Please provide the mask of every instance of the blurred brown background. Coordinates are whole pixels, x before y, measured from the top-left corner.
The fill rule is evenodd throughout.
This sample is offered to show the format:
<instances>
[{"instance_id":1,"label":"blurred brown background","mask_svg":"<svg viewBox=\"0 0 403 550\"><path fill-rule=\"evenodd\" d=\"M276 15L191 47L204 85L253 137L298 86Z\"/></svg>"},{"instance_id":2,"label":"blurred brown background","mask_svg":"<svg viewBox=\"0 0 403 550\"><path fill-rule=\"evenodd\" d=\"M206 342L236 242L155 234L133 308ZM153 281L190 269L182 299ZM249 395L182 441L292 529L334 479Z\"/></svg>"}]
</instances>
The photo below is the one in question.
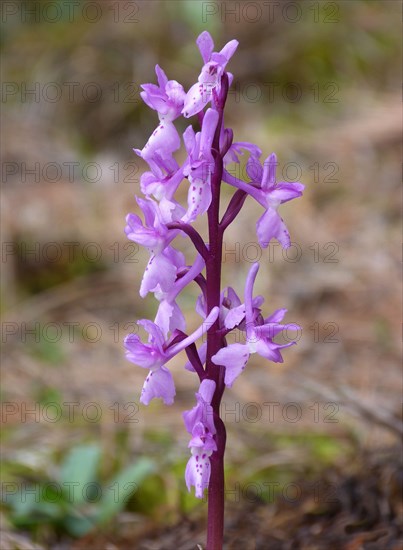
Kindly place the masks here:
<instances>
[{"instance_id":1,"label":"blurred brown background","mask_svg":"<svg viewBox=\"0 0 403 550\"><path fill-rule=\"evenodd\" d=\"M171 362L178 391L175 405L167 408L154 402L149 408L137 405L145 371L125 361L122 342L138 318L153 316L157 308L151 297L141 301L137 293L148 255L124 239L124 215L135 210L140 174L146 167L131 150L143 147L158 118L140 101L140 83L156 81L154 67L157 63L187 90L197 78L202 63L194 40L204 28L211 32L218 50L232 37L241 43L228 68L235 76L225 115L238 141L256 142L266 158L274 150L279 158L279 178L305 183L305 197L281 208L294 244L286 256L277 245L261 251L255 235L255 222L262 210L250 200L226 235L223 286L232 285L242 294L243 281L251 261L262 261L256 291L266 296L267 312L287 306L288 318L304 327L297 346L285 351L283 366L252 360L243 376L224 397L223 414L228 426L227 475L229 486L254 482L261 488L268 479L284 484L326 478L329 474L336 488L366 469L383 482L374 492L379 516L360 531L384 529L379 548L397 540L394 503L386 521L379 508L385 491L394 494L396 436L401 434L400 315L396 304L400 258L398 192L401 120L399 81L401 52L398 37L399 3L394 1L286 2L201 2L197 1L103 2L2 2L2 15L2 315L3 485L8 482L3 500L3 548L87 547L112 548L168 548L179 543L179 533L164 543L139 542L143 532L176 524L179 518L198 518L206 509L186 493L182 476L189 450L180 412L192 406L197 380L183 369L184 356ZM43 488L48 482L60 483L64 465L92 459L93 469L85 479L102 484L116 478L142 458L144 471L137 471L139 490L102 516L104 501L66 503L66 495L56 491L53 504L42 495L23 503L24 486ZM288 529L289 517L263 492L259 498L277 521L278 548L299 536L301 548L324 548L303 543L304 536ZM356 537L335 520L333 526L305 536L324 537L334 529L335 548L344 548L344 537ZM198 289L192 288L181 298L192 328L198 322L193 305ZM183 549L202 541L203 523L198 522L192 542L186 530ZM94 526L107 538L94 541ZM301 496L294 504L300 512L305 501ZM177 128L183 132L188 121L178 121ZM192 260L184 240L179 244ZM186 200L186 181L181 197Z\"/></svg>"}]
</instances>

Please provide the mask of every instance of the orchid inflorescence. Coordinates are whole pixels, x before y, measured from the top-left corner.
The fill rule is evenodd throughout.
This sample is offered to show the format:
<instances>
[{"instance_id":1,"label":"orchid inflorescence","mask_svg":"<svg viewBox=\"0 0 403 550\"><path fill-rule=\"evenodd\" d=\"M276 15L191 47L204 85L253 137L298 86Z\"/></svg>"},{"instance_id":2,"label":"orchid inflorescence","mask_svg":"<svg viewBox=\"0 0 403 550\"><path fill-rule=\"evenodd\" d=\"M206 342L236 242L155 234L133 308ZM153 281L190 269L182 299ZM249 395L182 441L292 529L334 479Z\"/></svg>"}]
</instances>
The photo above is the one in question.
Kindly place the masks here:
<instances>
[{"instance_id":1,"label":"orchid inflorescence","mask_svg":"<svg viewBox=\"0 0 403 550\"><path fill-rule=\"evenodd\" d=\"M186 351L188 359L185 368L198 374L200 383L196 406L183 414L186 428L190 435L191 457L186 468L185 478L189 490L194 485L196 497L202 498L204 489L209 486L212 460L222 460L225 444L225 429L219 415L219 407L225 386L231 387L245 367L250 355L255 353L274 362L282 362L281 349L293 345L294 341L283 344L276 343L273 338L283 330L298 325L280 324L287 310L281 308L265 318L261 310L264 300L262 296L253 296L253 288L259 267L257 262L251 266L246 281L243 302L232 287L220 288L223 233L239 213L247 196L252 196L265 210L255 225L259 245L266 248L272 239L277 239L284 248L290 247L290 235L278 211L279 205L302 195L304 187L301 183L276 182L277 156L273 153L261 164L261 149L250 142L233 142L233 130L225 127L223 113L229 86L234 78L225 68L239 44L235 39L228 42L220 52L214 52L214 42L206 30L198 36L197 43L204 63L197 82L186 92L177 81L168 79L164 71L156 65L157 84L143 84L141 96L145 103L158 114L159 123L142 150L134 149L135 153L148 163L149 170L141 175L141 190L145 197L136 199L145 221L135 214L128 214L125 232L129 239L147 248L151 255L140 286L140 296L145 297L150 291L160 303L154 322L144 319L137 322L150 334L146 344L135 334L129 334L125 340L127 358L139 366L149 370L141 394L140 402L147 405L154 398L161 398L167 406L174 402L175 384L167 363L182 350ZM197 330L187 336L185 318L177 302L178 295L193 281L202 289L195 308L204 321ZM189 124L182 136L187 157L180 166L173 155L181 147L181 138L173 122L180 116L188 118L197 115L198 132ZM179 235L188 237L196 248L197 256L191 265L187 265L184 255L172 245ZM224 214L219 220L220 188L223 182L236 189ZM245 151L249 156L246 166L247 182L234 176L226 167L231 163L238 163ZM191 223L207 212L209 243L205 242ZM176 191L186 178L188 182L187 209L175 199ZM245 343L226 344L226 334L237 329L246 332ZM207 339L197 348L195 342L207 333Z\"/></svg>"}]
</instances>

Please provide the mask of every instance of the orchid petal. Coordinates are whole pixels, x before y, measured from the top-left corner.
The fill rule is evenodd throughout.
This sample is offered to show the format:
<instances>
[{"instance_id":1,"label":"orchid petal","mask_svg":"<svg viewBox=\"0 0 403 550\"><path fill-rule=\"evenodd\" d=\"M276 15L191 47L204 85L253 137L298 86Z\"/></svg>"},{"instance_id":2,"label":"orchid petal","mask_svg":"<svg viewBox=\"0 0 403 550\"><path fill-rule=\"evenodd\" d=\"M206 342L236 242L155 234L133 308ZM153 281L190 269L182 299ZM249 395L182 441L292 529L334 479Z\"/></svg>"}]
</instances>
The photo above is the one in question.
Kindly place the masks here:
<instances>
[{"instance_id":1,"label":"orchid petal","mask_svg":"<svg viewBox=\"0 0 403 550\"><path fill-rule=\"evenodd\" d=\"M268 323L276 323L281 322L287 312L287 309L283 308L274 311L269 317L265 318L265 324Z\"/></svg>"},{"instance_id":2,"label":"orchid petal","mask_svg":"<svg viewBox=\"0 0 403 550\"><path fill-rule=\"evenodd\" d=\"M205 158L211 157L211 149L214 136L219 118L219 114L216 110L209 108L206 112L203 121L200 140L200 154Z\"/></svg>"},{"instance_id":3,"label":"orchid petal","mask_svg":"<svg viewBox=\"0 0 403 550\"><path fill-rule=\"evenodd\" d=\"M169 291L174 283L176 278L176 268L172 261L163 254L159 254L151 257L145 270L140 289L140 296L144 298L148 292L155 292L158 290L165 292Z\"/></svg>"},{"instance_id":4,"label":"orchid petal","mask_svg":"<svg viewBox=\"0 0 403 550\"><path fill-rule=\"evenodd\" d=\"M203 83L197 82L190 88L187 94L183 106L182 113L186 119L196 114L203 109L206 105L211 99L213 86L208 83Z\"/></svg>"},{"instance_id":5,"label":"orchid petal","mask_svg":"<svg viewBox=\"0 0 403 550\"><path fill-rule=\"evenodd\" d=\"M256 183L261 182L263 175L263 169L259 160L255 155L251 155L248 160L246 164L246 172L251 181Z\"/></svg>"},{"instance_id":6,"label":"orchid petal","mask_svg":"<svg viewBox=\"0 0 403 550\"><path fill-rule=\"evenodd\" d=\"M169 159L173 152L180 148L180 137L173 123L168 121L165 121L160 123L158 127L154 131L142 151L142 158L146 160L150 160L156 152L159 153L162 159Z\"/></svg>"},{"instance_id":7,"label":"orchid petal","mask_svg":"<svg viewBox=\"0 0 403 550\"><path fill-rule=\"evenodd\" d=\"M256 353L265 358L277 363L283 363L283 359L279 350L283 348L289 347L296 344L295 342L291 342L283 345L277 344L266 339L262 338L257 341L255 345Z\"/></svg>"},{"instance_id":8,"label":"orchid petal","mask_svg":"<svg viewBox=\"0 0 403 550\"><path fill-rule=\"evenodd\" d=\"M163 352L164 338L160 327L155 323L154 323L148 319L142 319L138 321L137 320L137 324L143 327L149 335L149 341L158 348L161 353Z\"/></svg>"},{"instance_id":9,"label":"orchid petal","mask_svg":"<svg viewBox=\"0 0 403 550\"><path fill-rule=\"evenodd\" d=\"M182 220L186 222L192 222L200 215L206 212L211 203L212 197L211 189L209 181L197 181L191 183L188 193L188 210Z\"/></svg>"},{"instance_id":10,"label":"orchid petal","mask_svg":"<svg viewBox=\"0 0 403 550\"><path fill-rule=\"evenodd\" d=\"M197 37L196 44L197 44L204 62L204 64L208 62L210 58L214 48L214 43L212 37L208 31L204 31Z\"/></svg>"},{"instance_id":11,"label":"orchid petal","mask_svg":"<svg viewBox=\"0 0 403 550\"><path fill-rule=\"evenodd\" d=\"M186 324L184 316L178 305L175 301L169 302L166 300L161 300L155 319L155 323L159 326L164 334L165 338L167 337L169 330L172 334L176 329L183 331L186 329Z\"/></svg>"},{"instance_id":12,"label":"orchid petal","mask_svg":"<svg viewBox=\"0 0 403 550\"><path fill-rule=\"evenodd\" d=\"M305 187L304 185L298 182L289 183L287 182L280 182L271 190L270 190L268 198L270 203L273 203L273 205L277 205L288 201L301 196Z\"/></svg>"},{"instance_id":13,"label":"orchid petal","mask_svg":"<svg viewBox=\"0 0 403 550\"><path fill-rule=\"evenodd\" d=\"M154 398L162 398L164 403L167 405L173 404L175 394L176 394L174 382L170 372L166 367L162 366L156 369L151 369L144 383L141 393L140 402L146 405Z\"/></svg>"},{"instance_id":14,"label":"orchid petal","mask_svg":"<svg viewBox=\"0 0 403 550\"><path fill-rule=\"evenodd\" d=\"M216 384L215 381L209 379L205 379L201 382L199 390L198 395L201 399L210 404L211 404L212 399L216 388Z\"/></svg>"},{"instance_id":15,"label":"orchid petal","mask_svg":"<svg viewBox=\"0 0 403 550\"><path fill-rule=\"evenodd\" d=\"M245 316L245 306L246 305L242 304L241 305L234 308L230 309L224 320L224 324L227 329L232 329L236 326L239 325L244 318Z\"/></svg>"},{"instance_id":16,"label":"orchid petal","mask_svg":"<svg viewBox=\"0 0 403 550\"><path fill-rule=\"evenodd\" d=\"M256 227L259 244L266 249L271 239L276 238L284 248L288 248L291 244L290 240L290 236L284 222L275 209L269 207L265 213L261 216L257 222Z\"/></svg>"},{"instance_id":17,"label":"orchid petal","mask_svg":"<svg viewBox=\"0 0 403 550\"><path fill-rule=\"evenodd\" d=\"M134 334L130 334L126 336L124 341L124 345L126 349L126 358L131 362L143 368L150 368L157 363L157 359L158 359L156 351L149 345L143 344L138 336ZM159 358L161 360L161 364L163 363L163 359L160 355Z\"/></svg>"},{"instance_id":18,"label":"orchid petal","mask_svg":"<svg viewBox=\"0 0 403 550\"><path fill-rule=\"evenodd\" d=\"M155 67L155 71L157 76L158 83L160 88L164 89L168 82L168 79L163 69L157 64Z\"/></svg>"},{"instance_id":19,"label":"orchid petal","mask_svg":"<svg viewBox=\"0 0 403 550\"><path fill-rule=\"evenodd\" d=\"M206 305L203 294L201 294L197 297L196 302L195 311L203 318L205 319L206 315Z\"/></svg>"},{"instance_id":20,"label":"orchid petal","mask_svg":"<svg viewBox=\"0 0 403 550\"><path fill-rule=\"evenodd\" d=\"M186 129L183 134L183 139L185 147L186 150L188 155L190 156L195 148L196 144L195 133L193 128L190 124Z\"/></svg>"},{"instance_id":21,"label":"orchid petal","mask_svg":"<svg viewBox=\"0 0 403 550\"><path fill-rule=\"evenodd\" d=\"M261 188L265 191L272 189L276 182L276 168L278 164L277 157L273 152L264 162L263 172L261 180Z\"/></svg>"},{"instance_id":22,"label":"orchid petal","mask_svg":"<svg viewBox=\"0 0 403 550\"><path fill-rule=\"evenodd\" d=\"M219 350L211 359L214 364L225 366L225 377L224 381L226 386L231 387L236 378L237 378L244 369L249 358L249 349L247 345L235 343Z\"/></svg>"},{"instance_id":23,"label":"orchid petal","mask_svg":"<svg viewBox=\"0 0 403 550\"><path fill-rule=\"evenodd\" d=\"M214 435L216 431L214 424L214 416L213 409L211 405L211 401L215 391L216 385L214 381L209 379L204 379L200 385L199 391L196 395L197 401L197 405L190 410L183 413L183 418L187 431L193 435L195 435L195 427L199 424L206 428L209 434ZM190 446L196 446L194 443Z\"/></svg>"},{"instance_id":24,"label":"orchid petal","mask_svg":"<svg viewBox=\"0 0 403 550\"><path fill-rule=\"evenodd\" d=\"M239 42L238 41L234 39L229 42L224 46L220 52L220 54L224 56L227 61L227 63L234 54L239 44Z\"/></svg>"}]
</instances>

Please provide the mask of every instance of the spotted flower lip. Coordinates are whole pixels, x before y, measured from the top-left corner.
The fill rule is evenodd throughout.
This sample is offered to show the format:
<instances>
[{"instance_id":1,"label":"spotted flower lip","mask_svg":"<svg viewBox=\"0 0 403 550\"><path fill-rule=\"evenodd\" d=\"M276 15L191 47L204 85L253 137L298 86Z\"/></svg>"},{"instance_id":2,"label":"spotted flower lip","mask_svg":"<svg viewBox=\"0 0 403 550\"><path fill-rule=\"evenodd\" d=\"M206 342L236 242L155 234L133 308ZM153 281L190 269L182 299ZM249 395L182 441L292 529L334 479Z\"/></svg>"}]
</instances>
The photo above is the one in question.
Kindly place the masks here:
<instances>
[{"instance_id":1,"label":"spotted flower lip","mask_svg":"<svg viewBox=\"0 0 403 550\"><path fill-rule=\"evenodd\" d=\"M214 423L214 415L211 403L216 388L216 384L213 380L205 379L201 382L199 390L196 394L197 403L195 407L189 411L183 413L184 422L187 430L192 436L188 446L191 450L192 455L188 462L185 473L185 479L188 490L190 491L193 485L195 488L195 494L197 498L202 498L204 489L208 487L210 477L211 467L209 458L214 451L218 449L214 437L216 430Z\"/></svg>"},{"instance_id":2,"label":"spotted flower lip","mask_svg":"<svg viewBox=\"0 0 403 550\"><path fill-rule=\"evenodd\" d=\"M204 490L208 488L211 474L211 466L209 457L212 453L212 451L198 452L192 450L192 455L187 464L185 472L185 479L188 490L190 492L193 485L195 488L195 494L196 498L203 499Z\"/></svg>"}]
</instances>

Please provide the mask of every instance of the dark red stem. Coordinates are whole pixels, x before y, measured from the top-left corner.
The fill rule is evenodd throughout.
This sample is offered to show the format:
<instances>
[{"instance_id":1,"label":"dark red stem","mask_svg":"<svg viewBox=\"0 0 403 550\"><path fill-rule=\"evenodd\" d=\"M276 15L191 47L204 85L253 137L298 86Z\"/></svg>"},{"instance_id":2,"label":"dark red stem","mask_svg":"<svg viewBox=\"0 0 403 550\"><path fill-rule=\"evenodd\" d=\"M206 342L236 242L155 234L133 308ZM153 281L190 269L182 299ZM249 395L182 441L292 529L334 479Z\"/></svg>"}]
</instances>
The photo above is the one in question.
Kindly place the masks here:
<instances>
[{"instance_id":1,"label":"dark red stem","mask_svg":"<svg viewBox=\"0 0 403 550\"><path fill-rule=\"evenodd\" d=\"M216 365L210 359L225 345L223 337L219 330L219 323L218 319L207 333L207 347L206 370L207 377L215 381L216 389L212 402L215 422L217 451L213 452L211 459L211 471L208 494L207 550L221 550L223 543L224 517L224 457L226 438L225 427L220 417L220 405L224 387L224 368ZM225 72L222 78L220 95L216 100L216 104L219 115L219 119L212 146L215 163L211 181L212 200L208 212L209 246L209 253L206 263L206 281L207 311L210 312L212 308L220 305L222 253L223 231L219 223L220 192L223 170L223 156L220 152L220 133L223 122L223 111L228 91L228 78Z\"/></svg>"}]
</instances>

